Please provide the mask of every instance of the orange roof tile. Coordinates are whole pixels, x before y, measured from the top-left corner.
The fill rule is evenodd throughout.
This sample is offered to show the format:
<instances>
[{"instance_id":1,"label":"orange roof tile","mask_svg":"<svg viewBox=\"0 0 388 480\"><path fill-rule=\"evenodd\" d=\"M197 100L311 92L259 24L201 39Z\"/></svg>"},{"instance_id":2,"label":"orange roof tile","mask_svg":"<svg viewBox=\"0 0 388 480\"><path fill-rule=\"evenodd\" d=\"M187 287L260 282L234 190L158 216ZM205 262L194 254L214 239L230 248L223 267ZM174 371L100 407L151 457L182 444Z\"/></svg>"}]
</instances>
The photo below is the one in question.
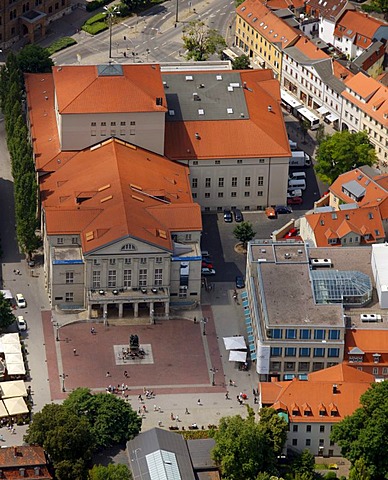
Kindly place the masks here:
<instances>
[{"instance_id":1,"label":"orange roof tile","mask_svg":"<svg viewBox=\"0 0 388 480\"><path fill-rule=\"evenodd\" d=\"M333 20L339 15L340 15L344 8L355 8L346 4L348 4L347 0L325 0L323 3L322 0L306 0L306 12L309 14L314 14L314 16L317 16L317 12L319 12L319 16Z\"/></svg>"},{"instance_id":2,"label":"orange roof tile","mask_svg":"<svg viewBox=\"0 0 388 480\"><path fill-rule=\"evenodd\" d=\"M354 75L353 73L336 60L335 59L332 63L334 76L338 78L343 81L344 81L353 77Z\"/></svg>"},{"instance_id":3,"label":"orange roof tile","mask_svg":"<svg viewBox=\"0 0 388 480\"><path fill-rule=\"evenodd\" d=\"M258 32L271 43L276 44L283 48L294 43L299 37L300 33L298 32L273 13L265 6L257 0L245 0L236 10L237 15L244 19L252 28Z\"/></svg>"},{"instance_id":4,"label":"orange roof tile","mask_svg":"<svg viewBox=\"0 0 388 480\"><path fill-rule=\"evenodd\" d=\"M374 376L357 370L345 364L341 364L330 368L309 374L307 382L296 379L286 382L277 382L280 388L279 394L273 405L280 404L287 406L290 422L308 422L331 423L341 421L344 417L353 413L360 405L359 401L360 397L374 381ZM260 389L265 392L266 384L261 382ZM326 415L322 415L322 405L325 406ZM333 383L337 389L334 394ZM334 416L330 413L335 412L338 414Z\"/></svg>"},{"instance_id":5,"label":"orange roof tile","mask_svg":"<svg viewBox=\"0 0 388 480\"><path fill-rule=\"evenodd\" d=\"M47 234L70 233L81 233L83 251L88 252L109 243L128 236L135 237L168 250L172 249L170 230L190 231L202 229L200 207L192 202L188 173L188 167L170 161L163 157L118 140L110 139L98 146L81 151L55 172L42 178L41 191L43 206L46 214ZM154 175L149 175L151 167Z\"/></svg>"},{"instance_id":6,"label":"orange roof tile","mask_svg":"<svg viewBox=\"0 0 388 480\"><path fill-rule=\"evenodd\" d=\"M325 59L330 58L328 55L315 45L306 37L300 37L297 42L292 46L297 49L304 54L309 58L315 60Z\"/></svg>"},{"instance_id":7,"label":"orange roof tile","mask_svg":"<svg viewBox=\"0 0 388 480\"><path fill-rule=\"evenodd\" d=\"M304 5L304 0L260 0L266 7L272 10L276 10L280 9L289 8L298 9L303 7Z\"/></svg>"},{"instance_id":8,"label":"orange roof tile","mask_svg":"<svg viewBox=\"0 0 388 480\"><path fill-rule=\"evenodd\" d=\"M347 355L348 351L352 348L357 347L366 353L388 353L388 330L381 329L377 330L357 329L350 329L352 330L347 330L345 338L345 354Z\"/></svg>"},{"instance_id":9,"label":"orange roof tile","mask_svg":"<svg viewBox=\"0 0 388 480\"><path fill-rule=\"evenodd\" d=\"M346 90L342 92L342 96L360 108L360 109L383 125L388 127L388 88L371 77L368 77L361 72L353 77L346 80L345 83L346 87L362 97L363 101L358 99Z\"/></svg>"},{"instance_id":10,"label":"orange roof tile","mask_svg":"<svg viewBox=\"0 0 388 480\"><path fill-rule=\"evenodd\" d=\"M22 445L24 446L10 447L2 447L0 450L0 464L1 468L5 468L31 466L42 466L47 464L45 453L42 447L38 446ZM14 454L16 449L16 455Z\"/></svg>"},{"instance_id":11,"label":"orange roof tile","mask_svg":"<svg viewBox=\"0 0 388 480\"><path fill-rule=\"evenodd\" d=\"M125 112L141 112L166 111L166 100L160 73L160 66L156 64L132 65L111 65L102 67L110 71L122 70L122 74L113 73L106 75L99 74L99 66L65 66L53 67L53 76L55 87L55 95L59 114L86 113ZM162 98L161 106L157 104L156 98Z\"/></svg>"},{"instance_id":12,"label":"orange roof tile","mask_svg":"<svg viewBox=\"0 0 388 480\"><path fill-rule=\"evenodd\" d=\"M289 144L280 104L280 91L279 82L273 78L273 73L269 70L246 70L240 72L241 81L246 83L244 94L249 114L249 118L229 120L183 121L166 122L165 145L165 153L167 157L176 160L187 159L265 157L284 157L290 155ZM272 111L268 111L268 105L272 106ZM200 138L196 139L196 132ZM195 81L195 72L192 73ZM178 73L170 73L175 76Z\"/></svg>"},{"instance_id":13,"label":"orange roof tile","mask_svg":"<svg viewBox=\"0 0 388 480\"><path fill-rule=\"evenodd\" d=\"M338 37L347 36L345 37L352 38L356 37L354 43L361 48L365 49L371 45L373 38L378 28L387 24L372 17L370 17L365 13L354 10L347 10L338 21L335 28L334 35Z\"/></svg>"},{"instance_id":14,"label":"orange roof tile","mask_svg":"<svg viewBox=\"0 0 388 480\"><path fill-rule=\"evenodd\" d=\"M384 226L381 217L378 205L371 207L365 207L347 210L337 210L334 212L314 213L305 215L306 220L314 232L315 240L317 247L338 246L338 244L332 245L327 240L336 238L340 239L352 232L363 236L367 234L371 235L369 242L375 242L385 238ZM377 235L376 231L380 232Z\"/></svg>"}]
</instances>

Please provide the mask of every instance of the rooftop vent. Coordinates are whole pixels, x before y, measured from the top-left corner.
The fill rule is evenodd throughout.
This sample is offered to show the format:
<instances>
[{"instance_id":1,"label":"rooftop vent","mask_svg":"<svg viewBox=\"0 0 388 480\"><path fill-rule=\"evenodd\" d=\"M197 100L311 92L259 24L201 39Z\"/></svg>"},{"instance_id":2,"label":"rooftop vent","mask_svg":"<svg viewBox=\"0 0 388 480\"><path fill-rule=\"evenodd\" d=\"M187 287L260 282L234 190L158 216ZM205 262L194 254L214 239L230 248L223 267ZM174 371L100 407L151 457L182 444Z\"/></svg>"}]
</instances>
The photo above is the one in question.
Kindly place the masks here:
<instances>
[{"instance_id":1,"label":"rooftop vent","mask_svg":"<svg viewBox=\"0 0 388 480\"><path fill-rule=\"evenodd\" d=\"M337 394L338 392L338 388L337 384L333 384L332 389L333 394Z\"/></svg>"},{"instance_id":2,"label":"rooftop vent","mask_svg":"<svg viewBox=\"0 0 388 480\"><path fill-rule=\"evenodd\" d=\"M203 88L206 86L202 83L197 87L199 88Z\"/></svg>"},{"instance_id":3,"label":"rooftop vent","mask_svg":"<svg viewBox=\"0 0 388 480\"><path fill-rule=\"evenodd\" d=\"M195 133L195 137L197 140L201 139L200 134L199 133Z\"/></svg>"},{"instance_id":4,"label":"rooftop vent","mask_svg":"<svg viewBox=\"0 0 388 480\"><path fill-rule=\"evenodd\" d=\"M240 113L240 117L243 118L245 117L244 113Z\"/></svg>"},{"instance_id":5,"label":"rooftop vent","mask_svg":"<svg viewBox=\"0 0 388 480\"><path fill-rule=\"evenodd\" d=\"M221 81L222 79L222 75L216 75L216 79L217 81Z\"/></svg>"},{"instance_id":6,"label":"rooftop vent","mask_svg":"<svg viewBox=\"0 0 388 480\"><path fill-rule=\"evenodd\" d=\"M269 105L268 105L267 109L268 107L268 112L272 112L272 107L273 106Z\"/></svg>"},{"instance_id":7,"label":"rooftop vent","mask_svg":"<svg viewBox=\"0 0 388 480\"><path fill-rule=\"evenodd\" d=\"M185 78L186 81L193 81L193 76L189 75L186 75Z\"/></svg>"},{"instance_id":8,"label":"rooftop vent","mask_svg":"<svg viewBox=\"0 0 388 480\"><path fill-rule=\"evenodd\" d=\"M157 106L161 106L163 105L163 101L162 97L156 97L156 104Z\"/></svg>"},{"instance_id":9,"label":"rooftop vent","mask_svg":"<svg viewBox=\"0 0 388 480\"><path fill-rule=\"evenodd\" d=\"M198 94L199 93L195 93L191 94L193 95L193 100L195 101L199 101L201 100Z\"/></svg>"},{"instance_id":10,"label":"rooftop vent","mask_svg":"<svg viewBox=\"0 0 388 480\"><path fill-rule=\"evenodd\" d=\"M233 108L227 108L227 113L229 114L233 114Z\"/></svg>"}]
</instances>

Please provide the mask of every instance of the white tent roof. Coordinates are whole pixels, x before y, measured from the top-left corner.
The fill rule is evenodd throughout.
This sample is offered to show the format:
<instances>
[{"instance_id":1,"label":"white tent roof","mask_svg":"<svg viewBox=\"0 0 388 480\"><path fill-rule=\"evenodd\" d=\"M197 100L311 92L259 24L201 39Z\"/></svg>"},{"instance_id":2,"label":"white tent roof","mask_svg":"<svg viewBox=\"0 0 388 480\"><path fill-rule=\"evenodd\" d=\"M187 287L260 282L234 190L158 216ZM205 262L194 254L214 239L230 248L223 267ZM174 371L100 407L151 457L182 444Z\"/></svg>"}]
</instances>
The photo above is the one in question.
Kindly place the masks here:
<instances>
[{"instance_id":1,"label":"white tent roof","mask_svg":"<svg viewBox=\"0 0 388 480\"><path fill-rule=\"evenodd\" d=\"M21 346L16 344L3 344L2 348L3 347L2 351L6 354L13 353L11 354L17 353L15 354L21 353Z\"/></svg>"},{"instance_id":2,"label":"white tent roof","mask_svg":"<svg viewBox=\"0 0 388 480\"><path fill-rule=\"evenodd\" d=\"M10 364L19 363L24 364L23 357L21 353L21 352L17 353L5 353L5 359L7 366Z\"/></svg>"},{"instance_id":3,"label":"white tent roof","mask_svg":"<svg viewBox=\"0 0 388 480\"><path fill-rule=\"evenodd\" d=\"M12 363L7 365L7 371L8 375L25 375L26 371L24 365L25 364L17 363Z\"/></svg>"},{"instance_id":4,"label":"white tent roof","mask_svg":"<svg viewBox=\"0 0 388 480\"><path fill-rule=\"evenodd\" d=\"M0 390L1 394L0 394L3 399L12 397L16 397L20 396L24 397L27 396L27 393L24 382L23 380L14 380L16 381L11 381L1 382L0 385Z\"/></svg>"},{"instance_id":5,"label":"white tent roof","mask_svg":"<svg viewBox=\"0 0 388 480\"><path fill-rule=\"evenodd\" d=\"M29 412L29 410L23 398L24 397L13 397L15 398L11 398L5 399L3 400L6 408L10 416L11 415L15 415L27 413Z\"/></svg>"},{"instance_id":6,"label":"white tent roof","mask_svg":"<svg viewBox=\"0 0 388 480\"><path fill-rule=\"evenodd\" d=\"M20 345L19 333L6 333L8 334L3 334L1 337L1 341L3 344L7 344L11 343Z\"/></svg>"},{"instance_id":7,"label":"white tent roof","mask_svg":"<svg viewBox=\"0 0 388 480\"><path fill-rule=\"evenodd\" d=\"M8 417L9 415L7 411L3 402L4 401L0 401L0 418Z\"/></svg>"},{"instance_id":8,"label":"white tent roof","mask_svg":"<svg viewBox=\"0 0 388 480\"><path fill-rule=\"evenodd\" d=\"M241 362L242 363L246 362L247 354L247 352L245 351L239 351L231 350L229 354L229 361Z\"/></svg>"},{"instance_id":9,"label":"white tent roof","mask_svg":"<svg viewBox=\"0 0 388 480\"><path fill-rule=\"evenodd\" d=\"M247 347L243 336L235 336L231 337L224 337L223 339L225 346L226 350L247 349Z\"/></svg>"}]
</instances>

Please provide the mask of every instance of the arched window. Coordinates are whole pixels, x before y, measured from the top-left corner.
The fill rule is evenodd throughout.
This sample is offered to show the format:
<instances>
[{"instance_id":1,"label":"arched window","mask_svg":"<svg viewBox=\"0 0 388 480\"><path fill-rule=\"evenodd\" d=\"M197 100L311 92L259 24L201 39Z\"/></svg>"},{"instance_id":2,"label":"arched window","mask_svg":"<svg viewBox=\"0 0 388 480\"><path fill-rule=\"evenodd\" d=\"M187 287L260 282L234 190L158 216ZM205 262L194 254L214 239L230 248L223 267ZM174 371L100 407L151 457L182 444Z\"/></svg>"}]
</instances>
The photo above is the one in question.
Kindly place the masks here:
<instances>
[{"instance_id":1,"label":"arched window","mask_svg":"<svg viewBox=\"0 0 388 480\"><path fill-rule=\"evenodd\" d=\"M136 249L136 247L132 244L128 243L128 244L123 245L121 249L121 251L135 251Z\"/></svg>"}]
</instances>

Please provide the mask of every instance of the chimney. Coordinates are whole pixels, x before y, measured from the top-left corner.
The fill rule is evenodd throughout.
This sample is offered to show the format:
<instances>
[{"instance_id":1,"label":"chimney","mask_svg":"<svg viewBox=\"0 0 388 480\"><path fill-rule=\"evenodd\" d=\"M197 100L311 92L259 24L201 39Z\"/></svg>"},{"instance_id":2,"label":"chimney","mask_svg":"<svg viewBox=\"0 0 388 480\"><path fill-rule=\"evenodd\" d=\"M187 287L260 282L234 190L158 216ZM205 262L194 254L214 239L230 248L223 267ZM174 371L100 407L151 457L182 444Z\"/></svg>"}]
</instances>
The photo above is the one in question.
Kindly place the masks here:
<instances>
[{"instance_id":1,"label":"chimney","mask_svg":"<svg viewBox=\"0 0 388 480\"><path fill-rule=\"evenodd\" d=\"M244 80L243 84L243 88L246 89L247 89L247 84Z\"/></svg>"},{"instance_id":2,"label":"chimney","mask_svg":"<svg viewBox=\"0 0 388 480\"><path fill-rule=\"evenodd\" d=\"M268 112L272 112L272 106L270 105L268 105Z\"/></svg>"},{"instance_id":3,"label":"chimney","mask_svg":"<svg viewBox=\"0 0 388 480\"><path fill-rule=\"evenodd\" d=\"M198 140L201 138L199 134L200 133L195 133L195 138Z\"/></svg>"},{"instance_id":4,"label":"chimney","mask_svg":"<svg viewBox=\"0 0 388 480\"><path fill-rule=\"evenodd\" d=\"M333 394L337 394L338 392L337 384L333 384L332 388L332 392Z\"/></svg>"},{"instance_id":5,"label":"chimney","mask_svg":"<svg viewBox=\"0 0 388 480\"><path fill-rule=\"evenodd\" d=\"M17 457L18 455L18 453L17 446L14 446L14 457Z\"/></svg>"}]
</instances>

